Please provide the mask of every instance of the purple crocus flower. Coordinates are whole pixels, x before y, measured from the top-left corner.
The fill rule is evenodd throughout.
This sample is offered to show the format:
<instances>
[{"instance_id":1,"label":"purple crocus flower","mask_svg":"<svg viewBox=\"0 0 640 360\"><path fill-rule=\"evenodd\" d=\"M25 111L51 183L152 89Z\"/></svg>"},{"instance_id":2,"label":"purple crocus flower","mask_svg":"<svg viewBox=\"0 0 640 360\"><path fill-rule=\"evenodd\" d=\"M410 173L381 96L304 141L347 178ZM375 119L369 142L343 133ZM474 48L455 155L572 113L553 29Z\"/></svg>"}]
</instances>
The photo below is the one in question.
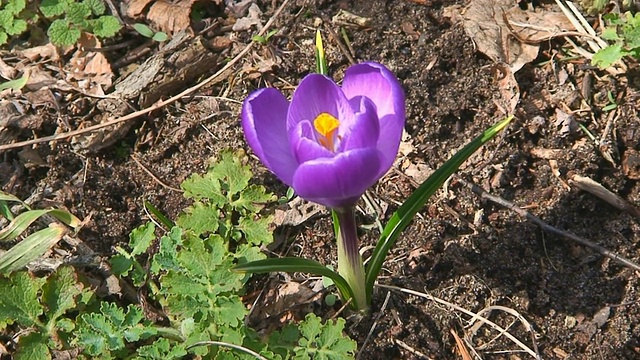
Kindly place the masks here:
<instances>
[{"instance_id":1,"label":"purple crocus flower","mask_svg":"<svg viewBox=\"0 0 640 360\"><path fill-rule=\"evenodd\" d=\"M302 198L333 208L342 208L354 205L361 195L389 170L396 157L405 121L405 99L403 90L394 75L383 65L371 61L348 67L341 87L328 77L318 74L310 74L301 81L290 102L277 89L267 88L256 90L244 101L241 117L242 126L248 143L260 160L280 179L295 190Z\"/></svg>"}]
</instances>

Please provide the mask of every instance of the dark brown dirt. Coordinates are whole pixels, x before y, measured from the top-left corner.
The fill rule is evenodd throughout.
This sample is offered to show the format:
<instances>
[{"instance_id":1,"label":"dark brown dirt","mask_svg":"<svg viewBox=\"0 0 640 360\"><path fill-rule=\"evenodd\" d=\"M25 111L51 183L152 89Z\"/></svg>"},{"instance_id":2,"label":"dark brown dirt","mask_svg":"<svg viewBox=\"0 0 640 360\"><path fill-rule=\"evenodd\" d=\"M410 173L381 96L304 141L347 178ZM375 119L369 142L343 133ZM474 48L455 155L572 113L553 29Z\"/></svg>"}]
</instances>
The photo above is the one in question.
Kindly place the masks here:
<instances>
[{"instance_id":1,"label":"dark brown dirt","mask_svg":"<svg viewBox=\"0 0 640 360\"><path fill-rule=\"evenodd\" d=\"M24 199L40 188L45 193L34 206L62 205L80 217L93 216L79 236L98 253L110 255L114 246L126 242L130 231L146 219L142 203L146 199L173 218L186 204L181 195L152 178L131 156L169 186L176 187L191 173L204 171L208 158L227 148L246 148L238 122L239 104L249 91L267 85L288 90L315 66L311 43L315 18L331 18L340 8L372 19L373 26L367 29L347 28L356 59L382 62L396 73L407 92L407 131L414 150L371 191L374 198L390 206L382 218L383 223L415 187L403 173L407 164L421 164L432 170L440 165L459 148L504 116L495 102L500 93L492 72L492 62L478 52L460 24L454 24L442 16L445 7L462 1L428 1L426 6L410 1L293 1L274 25L280 30L267 47L260 47L243 61L247 66L258 65L260 57L271 57L277 64L274 70L251 80L238 69L228 80L200 95L230 98L218 100L218 111L210 98L197 97L174 104L145 118L130 135L115 146L97 155L81 156L66 143L39 145L36 149L47 165L24 168L15 150L4 153L2 188ZM639 274L568 240L546 233L509 210L479 198L455 180L433 198L391 252L379 283L428 293L474 313L493 305L511 309L532 324L530 330L506 311L497 310L485 315L547 359L640 359L640 333ZM592 195L564 185L575 174L591 177L636 206L640 206L640 185L622 172L621 159L627 151L640 150L640 120L638 116L640 77L637 72L616 80L579 62L556 61L552 69L548 55L563 46L562 42L548 44L535 63L526 66L516 74L522 96L516 119L504 135L486 145L463 169L459 175L524 208L552 225L582 237L640 263L640 220L611 206ZM362 347L372 327L371 337L362 349L361 359L420 359L460 359L453 334L469 339L482 359L526 359L532 357L487 325L471 330L468 316L434 301L378 288L370 316L358 319L351 317L348 332ZM605 159L596 145L581 130L564 136L555 122L555 109L570 105L570 96L580 86L586 73L594 76L593 112L580 114L578 120L597 138L603 133L608 114L601 111L608 90L622 94L611 147L615 150L614 165ZM289 245L298 255L336 264L330 219L327 215L312 218L298 227L275 230L288 241L275 251L284 252ZM325 41L331 74L338 79L350 63L329 36ZM280 196L287 189L253 160L258 180ZM532 155L532 148L561 149L556 159L559 176L554 175L555 163ZM44 124L39 135L49 135L57 118L43 110ZM362 230L363 245L372 245L378 234L376 230ZM258 3L267 18L275 10L270 2ZM569 81L561 85L556 75L561 69L569 73ZM252 35L241 33L234 47L238 50ZM321 315L333 316L334 310L323 307L316 311ZM362 223L373 224L373 217L360 215ZM534 124L536 116L545 120L539 127Z\"/></svg>"}]
</instances>

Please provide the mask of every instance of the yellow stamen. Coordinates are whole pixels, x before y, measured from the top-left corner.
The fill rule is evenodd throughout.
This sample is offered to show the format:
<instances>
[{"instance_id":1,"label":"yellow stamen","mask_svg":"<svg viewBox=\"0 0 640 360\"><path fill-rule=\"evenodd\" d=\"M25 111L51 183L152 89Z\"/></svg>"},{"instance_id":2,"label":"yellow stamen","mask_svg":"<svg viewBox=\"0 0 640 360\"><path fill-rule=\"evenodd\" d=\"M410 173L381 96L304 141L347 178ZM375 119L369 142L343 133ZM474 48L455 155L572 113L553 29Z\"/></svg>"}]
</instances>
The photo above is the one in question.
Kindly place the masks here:
<instances>
[{"instance_id":1,"label":"yellow stamen","mask_svg":"<svg viewBox=\"0 0 640 360\"><path fill-rule=\"evenodd\" d=\"M319 139L320 144L331 151L334 151L334 136L336 131L339 127L340 123L338 119L331 115L327 113L322 113L318 115L314 121L314 126L315 128L321 136Z\"/></svg>"}]
</instances>

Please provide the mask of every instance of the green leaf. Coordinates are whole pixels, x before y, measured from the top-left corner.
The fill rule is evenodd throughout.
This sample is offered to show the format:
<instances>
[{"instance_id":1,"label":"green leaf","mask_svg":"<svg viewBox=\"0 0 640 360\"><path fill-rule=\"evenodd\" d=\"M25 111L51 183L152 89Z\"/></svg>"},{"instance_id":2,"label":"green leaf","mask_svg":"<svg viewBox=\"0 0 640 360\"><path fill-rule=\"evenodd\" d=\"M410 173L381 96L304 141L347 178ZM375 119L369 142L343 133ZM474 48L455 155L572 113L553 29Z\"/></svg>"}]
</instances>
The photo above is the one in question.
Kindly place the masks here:
<instances>
[{"instance_id":1,"label":"green leaf","mask_svg":"<svg viewBox=\"0 0 640 360\"><path fill-rule=\"evenodd\" d=\"M77 28L72 26L72 25L68 20L64 19L56 19L50 26L47 32L51 42L55 45L60 46L69 46L75 44L79 39L81 35L81 31Z\"/></svg>"},{"instance_id":2,"label":"green leaf","mask_svg":"<svg viewBox=\"0 0 640 360\"><path fill-rule=\"evenodd\" d=\"M42 326L38 318L43 313L43 309L38 299L38 294L45 279L33 278L25 272L12 273L9 278L0 278L0 311L0 330L4 330L7 324L17 323L23 327L27 327Z\"/></svg>"},{"instance_id":3,"label":"green leaf","mask_svg":"<svg viewBox=\"0 0 640 360\"><path fill-rule=\"evenodd\" d=\"M227 151L222 153L220 162L212 169L226 185L226 189L229 195L228 196L230 200L237 194L248 187L249 181L253 175L249 167L247 166L243 166L235 154Z\"/></svg>"},{"instance_id":4,"label":"green leaf","mask_svg":"<svg viewBox=\"0 0 640 360\"><path fill-rule=\"evenodd\" d=\"M121 277L128 275L132 268L135 260L122 254L116 254L109 259L110 264L112 273L116 276Z\"/></svg>"},{"instance_id":5,"label":"green leaf","mask_svg":"<svg viewBox=\"0 0 640 360\"><path fill-rule=\"evenodd\" d=\"M154 32L150 27L145 24L140 23L136 23L132 25L134 29L135 30L140 34L143 36L150 38L154 37Z\"/></svg>"},{"instance_id":6,"label":"green leaf","mask_svg":"<svg viewBox=\"0 0 640 360\"><path fill-rule=\"evenodd\" d=\"M55 324L56 320L68 311L76 307L76 300L81 293L85 292L83 285L77 282L76 275L72 267L66 266L61 266L47 279L42 289L42 299L48 310L46 314L50 325Z\"/></svg>"},{"instance_id":7,"label":"green leaf","mask_svg":"<svg viewBox=\"0 0 640 360\"><path fill-rule=\"evenodd\" d=\"M20 336L17 350L13 355L12 359L17 360L46 360L52 358L49 350L46 344L49 340L45 334L32 332L32 333L22 336Z\"/></svg>"},{"instance_id":8,"label":"green leaf","mask_svg":"<svg viewBox=\"0 0 640 360\"><path fill-rule=\"evenodd\" d=\"M619 44L614 44L600 50L593 55L592 62L595 65L603 69L605 69L609 67L622 58L625 54L622 44L618 43Z\"/></svg>"},{"instance_id":9,"label":"green leaf","mask_svg":"<svg viewBox=\"0 0 640 360\"><path fill-rule=\"evenodd\" d=\"M0 83L0 91L11 88L15 91L21 90L26 84L28 80L28 74L24 73L22 77L2 83ZM2 42L2 36L0 36L0 44L4 43ZM4 41L5 43L7 38L6 37ZM5 34L3 33L0 32L0 34Z\"/></svg>"},{"instance_id":10,"label":"green leaf","mask_svg":"<svg viewBox=\"0 0 640 360\"><path fill-rule=\"evenodd\" d=\"M601 35L601 38L607 40L611 41L615 41L622 40L622 39L617 33L617 31L615 27L609 27L604 29Z\"/></svg>"},{"instance_id":11,"label":"green leaf","mask_svg":"<svg viewBox=\"0 0 640 360\"><path fill-rule=\"evenodd\" d=\"M144 203L145 208L153 215L154 215L161 224L170 229L174 227L175 223L172 221L152 204L149 202L145 200Z\"/></svg>"},{"instance_id":12,"label":"green leaf","mask_svg":"<svg viewBox=\"0 0 640 360\"><path fill-rule=\"evenodd\" d=\"M21 19L14 19L11 25L12 26L6 27L6 33L9 35L17 35L21 34L27 30L27 23L25 20Z\"/></svg>"},{"instance_id":13,"label":"green leaf","mask_svg":"<svg viewBox=\"0 0 640 360\"><path fill-rule=\"evenodd\" d=\"M53 222L49 227L36 232L32 234L13 247L8 251L0 255L0 272L9 272L17 270L25 266L43 255L54 245L61 239L66 232L66 228Z\"/></svg>"},{"instance_id":14,"label":"green leaf","mask_svg":"<svg viewBox=\"0 0 640 360\"><path fill-rule=\"evenodd\" d=\"M121 30L122 26L118 20L118 19L113 16L109 15L103 15L96 19L90 21L90 26L92 30L94 35L101 38L110 38L115 36Z\"/></svg>"},{"instance_id":15,"label":"green leaf","mask_svg":"<svg viewBox=\"0 0 640 360\"><path fill-rule=\"evenodd\" d=\"M5 5L4 9L14 15L14 16L17 15L26 8L26 1L24 0L11 0Z\"/></svg>"},{"instance_id":16,"label":"green leaf","mask_svg":"<svg viewBox=\"0 0 640 360\"><path fill-rule=\"evenodd\" d=\"M179 216L176 221L177 225L185 229L192 230L195 234L199 235L207 233L212 233L218 230L220 219L219 220L220 215L217 207L211 204L204 204L200 202L196 202L189 208L185 209L185 213Z\"/></svg>"},{"instance_id":17,"label":"green leaf","mask_svg":"<svg viewBox=\"0 0 640 360\"><path fill-rule=\"evenodd\" d=\"M66 12L66 19L72 23L78 25L82 25L85 21L91 14L91 10L89 6L84 3L79 3L73 2L68 5Z\"/></svg>"},{"instance_id":18,"label":"green leaf","mask_svg":"<svg viewBox=\"0 0 640 360\"><path fill-rule=\"evenodd\" d=\"M187 352L183 344L179 344L174 346L165 338L161 338L149 345L141 346L143 347L138 348L137 352L140 357L144 359L170 360L177 359L181 359L186 358Z\"/></svg>"},{"instance_id":19,"label":"green leaf","mask_svg":"<svg viewBox=\"0 0 640 360\"><path fill-rule=\"evenodd\" d=\"M258 219L253 219L246 217L242 217L239 221L238 227L245 235L247 242L256 246L266 245L273 241L273 237L269 227L273 220L273 218L269 217Z\"/></svg>"},{"instance_id":20,"label":"green leaf","mask_svg":"<svg viewBox=\"0 0 640 360\"><path fill-rule=\"evenodd\" d=\"M412 193L392 216L386 225L366 267L366 281L367 301L369 301L373 290L374 284L390 249L394 246L401 233L412 220L416 213L423 207L426 202L459 167L465 161L477 150L484 144L490 140L510 123L514 116L510 116L494 125L472 141L459 151L439 168Z\"/></svg>"},{"instance_id":21,"label":"green leaf","mask_svg":"<svg viewBox=\"0 0 640 360\"><path fill-rule=\"evenodd\" d=\"M8 40L8 36L5 32L0 30L0 45L2 45L6 44Z\"/></svg>"},{"instance_id":22,"label":"green leaf","mask_svg":"<svg viewBox=\"0 0 640 360\"><path fill-rule=\"evenodd\" d=\"M273 194L266 192L266 189L262 186L254 185L250 185L241 191L236 200L231 202L231 206L235 209L239 211L245 209L251 212L256 212L260 210L260 206L255 205L258 204L262 204L276 200L276 198Z\"/></svg>"},{"instance_id":23,"label":"green leaf","mask_svg":"<svg viewBox=\"0 0 640 360\"><path fill-rule=\"evenodd\" d=\"M129 237L130 239L129 244L132 249L130 256L136 256L145 253L155 238L155 224L150 222L135 229L131 232Z\"/></svg>"},{"instance_id":24,"label":"green leaf","mask_svg":"<svg viewBox=\"0 0 640 360\"><path fill-rule=\"evenodd\" d=\"M320 30L317 30L316 33L315 45L316 67L317 67L316 72L324 75L328 75L328 69L321 35Z\"/></svg>"},{"instance_id":25,"label":"green leaf","mask_svg":"<svg viewBox=\"0 0 640 360\"><path fill-rule=\"evenodd\" d=\"M308 314L303 322L300 323L299 328L301 335L298 346L294 349L297 358L307 358L317 360L344 360L353 359L357 346L356 342L352 340L343 334L344 326L346 322L343 318L339 318L334 322L329 320L324 324L322 324L320 318L313 314Z\"/></svg>"},{"instance_id":26,"label":"green leaf","mask_svg":"<svg viewBox=\"0 0 640 360\"><path fill-rule=\"evenodd\" d=\"M181 184L181 188L185 191L183 195L187 198L198 200L206 199L213 204L217 205L219 207L225 204L227 200L222 191L218 175L214 173L214 171L210 170L204 175L193 174Z\"/></svg>"},{"instance_id":27,"label":"green leaf","mask_svg":"<svg viewBox=\"0 0 640 360\"><path fill-rule=\"evenodd\" d=\"M91 12L96 16L103 15L106 10L105 3L101 0L83 0L83 4L90 8Z\"/></svg>"},{"instance_id":28,"label":"green leaf","mask_svg":"<svg viewBox=\"0 0 640 360\"><path fill-rule=\"evenodd\" d=\"M42 0L40 7L41 11L45 17L49 18L60 15L64 13L69 1L67 0Z\"/></svg>"},{"instance_id":29,"label":"green leaf","mask_svg":"<svg viewBox=\"0 0 640 360\"><path fill-rule=\"evenodd\" d=\"M167 235L163 236L160 241L159 251L153 256L151 267L151 272L157 275L162 271L176 270L180 269L177 257L177 248L182 245L182 229L178 227L173 227Z\"/></svg>"},{"instance_id":30,"label":"green leaf","mask_svg":"<svg viewBox=\"0 0 640 360\"><path fill-rule=\"evenodd\" d=\"M153 35L152 39L157 42L164 42L168 40L168 35L164 32L158 32Z\"/></svg>"},{"instance_id":31,"label":"green leaf","mask_svg":"<svg viewBox=\"0 0 640 360\"><path fill-rule=\"evenodd\" d=\"M345 300L352 298L353 294L345 279L337 273L316 261L308 259L291 257L283 258L272 258L260 260L238 265L233 268L234 271L246 273L259 273L282 272L296 272L309 273L317 275L324 276L331 278Z\"/></svg>"},{"instance_id":32,"label":"green leaf","mask_svg":"<svg viewBox=\"0 0 640 360\"><path fill-rule=\"evenodd\" d=\"M77 227L80 222L74 215L62 210L30 210L15 217L9 225L0 231L0 241L12 240L16 238L21 234L36 220L43 215L48 214L55 217L72 226Z\"/></svg>"}]
</instances>

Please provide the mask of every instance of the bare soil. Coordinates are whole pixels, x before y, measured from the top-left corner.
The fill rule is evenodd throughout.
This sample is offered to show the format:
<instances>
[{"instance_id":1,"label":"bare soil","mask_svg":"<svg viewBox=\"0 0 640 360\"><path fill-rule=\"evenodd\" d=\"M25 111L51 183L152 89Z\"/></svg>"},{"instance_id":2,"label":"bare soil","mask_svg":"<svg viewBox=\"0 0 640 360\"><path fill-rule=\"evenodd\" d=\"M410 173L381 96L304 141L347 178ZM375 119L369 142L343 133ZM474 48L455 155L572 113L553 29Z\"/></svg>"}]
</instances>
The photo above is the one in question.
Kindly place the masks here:
<instances>
[{"instance_id":1,"label":"bare soil","mask_svg":"<svg viewBox=\"0 0 640 360\"><path fill-rule=\"evenodd\" d=\"M79 236L91 249L107 257L115 246L127 242L129 232L148 218L143 209L145 199L173 218L188 204L175 189L191 173L204 171L209 158L228 148L247 150L238 121L240 103L252 89L271 85L287 92L316 66L311 43L318 20L338 32L330 20L341 8L371 19L371 27L346 27L356 61L373 60L385 64L397 74L407 94L407 143L413 147L371 191L372 198L386 208L380 219L383 223L416 186L414 177L428 174L469 141L504 116L499 105L499 90L492 61L477 51L462 27L442 15L445 7L465 1L292 1L274 23L279 32L266 45L255 47L224 81L135 121L135 127L116 144L94 154L79 153L66 141L35 146L41 164L26 163L17 149L2 153L0 183L3 189L23 198L39 193L34 206L62 206L80 217L92 217ZM475 313L491 306L499 306L482 314L547 359L640 359L640 274L567 239L546 233L510 210L480 198L454 179L426 205L390 254L379 283L427 293ZM488 144L462 168L459 175L520 206L551 225L591 241L636 262L640 262L640 220L569 184L574 174L591 178L636 206L640 206L640 185L632 172L623 171L622 161L640 147L639 91L640 79L637 69L618 79L589 66L583 59L548 61L565 43L560 39L545 44L537 60L515 74L522 93L515 120L504 134ZM468 340L482 359L523 359L532 358L504 335L486 325L469 326L469 316L434 301L378 287L371 313L363 318L343 311L349 322L348 334L359 343L360 359L461 359L453 333ZM281 245L272 251L317 259L328 264L336 263L330 216L321 213L296 226L280 226L274 232ZM555 110L575 109L586 78L592 79L591 111L576 114L578 121L598 139L603 135L610 113L601 111L611 90L619 99L611 134L604 134L613 152L613 163L605 159L599 147L581 130L564 133ZM21 132L18 141L53 133L61 116L75 124L82 118L69 110L79 94L60 98L60 112L45 106L34 107L42 125ZM338 80L350 63L331 35L324 33L331 74ZM287 189L252 157L256 180L281 197ZM360 214L363 246L373 245L378 234L373 214ZM227 34L231 41L226 56L237 54L253 35L248 32ZM321 299L304 309L331 318L340 307L327 307ZM258 3L265 20L277 9L271 1ZM269 277L268 285L278 287L291 280L275 275ZM557 149L552 158L541 158L533 149ZM532 325L529 329L512 314L518 314ZM267 61L274 61L267 70L257 71ZM260 291L263 278L251 286ZM567 80L559 80L560 71L569 75ZM107 55L113 59L123 56L122 52ZM304 279L304 275L295 275L293 281ZM212 72L222 64L211 64ZM85 98L91 105L97 99Z\"/></svg>"}]
</instances>

